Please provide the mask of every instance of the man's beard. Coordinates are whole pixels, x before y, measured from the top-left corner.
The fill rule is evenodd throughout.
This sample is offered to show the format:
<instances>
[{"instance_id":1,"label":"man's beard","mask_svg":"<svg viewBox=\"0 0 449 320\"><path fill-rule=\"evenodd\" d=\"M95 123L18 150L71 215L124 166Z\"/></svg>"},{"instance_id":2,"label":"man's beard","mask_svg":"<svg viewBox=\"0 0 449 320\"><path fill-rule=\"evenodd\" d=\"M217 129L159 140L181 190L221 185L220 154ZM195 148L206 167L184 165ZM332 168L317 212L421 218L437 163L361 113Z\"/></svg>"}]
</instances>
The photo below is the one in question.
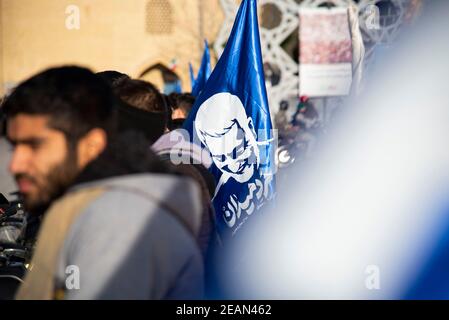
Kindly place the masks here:
<instances>
[{"instance_id":1,"label":"man's beard","mask_svg":"<svg viewBox=\"0 0 449 320\"><path fill-rule=\"evenodd\" d=\"M36 179L25 174L20 174L16 176L16 180L23 177L36 184L39 190L35 198L33 199L26 195L23 195L23 197L25 208L28 212L34 215L41 215L46 211L52 202L64 194L74 181L79 173L79 170L77 164L77 156L75 150L77 149L68 146L65 159L60 163L52 167L48 172L48 174L40 179L40 185L38 185Z\"/></svg>"}]
</instances>

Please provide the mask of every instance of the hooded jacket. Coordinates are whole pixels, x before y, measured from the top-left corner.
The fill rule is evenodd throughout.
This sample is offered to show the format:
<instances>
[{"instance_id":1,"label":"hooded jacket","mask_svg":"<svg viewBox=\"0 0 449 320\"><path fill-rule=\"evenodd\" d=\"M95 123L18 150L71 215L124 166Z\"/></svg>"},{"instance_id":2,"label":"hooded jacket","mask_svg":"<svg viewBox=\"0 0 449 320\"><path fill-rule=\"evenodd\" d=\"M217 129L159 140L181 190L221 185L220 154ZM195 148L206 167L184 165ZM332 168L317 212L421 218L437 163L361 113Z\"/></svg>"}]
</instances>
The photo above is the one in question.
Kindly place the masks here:
<instances>
[{"instance_id":1,"label":"hooded jacket","mask_svg":"<svg viewBox=\"0 0 449 320\"><path fill-rule=\"evenodd\" d=\"M196 240L201 222L200 190L193 180L170 174L151 152L135 146L138 142L125 137L128 144L118 143L90 164L80 175L76 184L65 193L63 197L54 202L46 213L39 234L31 268L17 295L18 299L195 299L202 297L204 281L202 256ZM129 141L135 142L131 147Z\"/></svg>"}]
</instances>

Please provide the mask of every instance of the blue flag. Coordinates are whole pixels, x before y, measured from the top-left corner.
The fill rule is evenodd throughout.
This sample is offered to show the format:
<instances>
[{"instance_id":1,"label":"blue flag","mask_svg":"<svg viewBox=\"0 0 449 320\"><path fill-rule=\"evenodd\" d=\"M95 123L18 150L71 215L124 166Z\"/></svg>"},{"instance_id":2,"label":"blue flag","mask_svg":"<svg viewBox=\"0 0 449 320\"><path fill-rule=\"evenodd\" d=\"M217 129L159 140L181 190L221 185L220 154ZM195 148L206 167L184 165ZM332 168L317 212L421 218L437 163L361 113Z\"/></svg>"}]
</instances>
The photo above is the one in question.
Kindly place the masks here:
<instances>
[{"instance_id":1,"label":"blue flag","mask_svg":"<svg viewBox=\"0 0 449 320\"><path fill-rule=\"evenodd\" d=\"M273 159L274 141L265 85L257 16L256 0L242 0L234 25L223 53L205 86L195 103L184 125L194 143L200 144L209 151L213 160L210 170L216 179L217 185L213 200L218 230L223 239L231 237L270 200L274 197L274 177L275 163Z\"/></svg>"},{"instance_id":2,"label":"blue flag","mask_svg":"<svg viewBox=\"0 0 449 320\"><path fill-rule=\"evenodd\" d=\"M207 41L205 39L204 44L204 52L202 58L201 65L197 76L195 80L193 70L191 64L189 64L190 75L191 79L192 87L192 95L197 97L202 90L203 90L206 83L211 73L211 66L209 49Z\"/></svg>"}]
</instances>

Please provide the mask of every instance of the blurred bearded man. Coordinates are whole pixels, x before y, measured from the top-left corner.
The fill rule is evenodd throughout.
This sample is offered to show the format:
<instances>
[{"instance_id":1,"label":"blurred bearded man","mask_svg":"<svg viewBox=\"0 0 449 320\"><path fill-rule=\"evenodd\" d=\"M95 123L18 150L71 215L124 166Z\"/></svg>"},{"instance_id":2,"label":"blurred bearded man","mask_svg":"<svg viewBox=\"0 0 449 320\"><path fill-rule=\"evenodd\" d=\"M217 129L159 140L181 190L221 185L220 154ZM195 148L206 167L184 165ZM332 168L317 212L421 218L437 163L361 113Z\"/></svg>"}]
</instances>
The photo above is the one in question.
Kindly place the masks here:
<instances>
[{"instance_id":1,"label":"blurred bearded man","mask_svg":"<svg viewBox=\"0 0 449 320\"><path fill-rule=\"evenodd\" d=\"M30 269L17 295L17 299L192 299L202 297L203 274L201 253L195 239L198 233L201 217L198 186L192 180L173 175L170 168L163 164L149 148L145 139L133 133L119 136L115 134L117 102L108 83L87 69L76 67L63 67L50 69L36 75L19 85L5 102L4 109L7 119L7 137L14 148L9 168L15 178L28 210L37 216L44 212Z\"/></svg>"}]
</instances>

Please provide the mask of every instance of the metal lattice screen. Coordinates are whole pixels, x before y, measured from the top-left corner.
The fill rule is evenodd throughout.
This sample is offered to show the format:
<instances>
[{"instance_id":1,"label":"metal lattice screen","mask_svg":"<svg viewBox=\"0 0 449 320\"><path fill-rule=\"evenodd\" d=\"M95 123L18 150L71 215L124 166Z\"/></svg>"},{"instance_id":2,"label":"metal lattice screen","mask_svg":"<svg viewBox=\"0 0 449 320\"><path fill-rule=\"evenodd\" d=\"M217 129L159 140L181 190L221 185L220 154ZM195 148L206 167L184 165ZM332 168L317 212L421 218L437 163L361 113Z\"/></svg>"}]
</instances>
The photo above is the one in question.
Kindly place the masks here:
<instances>
[{"instance_id":1,"label":"metal lattice screen","mask_svg":"<svg viewBox=\"0 0 449 320\"><path fill-rule=\"evenodd\" d=\"M173 24L173 20L172 9L171 5L168 0L149 0L146 5L146 32L150 34L169 34L172 32Z\"/></svg>"}]
</instances>

